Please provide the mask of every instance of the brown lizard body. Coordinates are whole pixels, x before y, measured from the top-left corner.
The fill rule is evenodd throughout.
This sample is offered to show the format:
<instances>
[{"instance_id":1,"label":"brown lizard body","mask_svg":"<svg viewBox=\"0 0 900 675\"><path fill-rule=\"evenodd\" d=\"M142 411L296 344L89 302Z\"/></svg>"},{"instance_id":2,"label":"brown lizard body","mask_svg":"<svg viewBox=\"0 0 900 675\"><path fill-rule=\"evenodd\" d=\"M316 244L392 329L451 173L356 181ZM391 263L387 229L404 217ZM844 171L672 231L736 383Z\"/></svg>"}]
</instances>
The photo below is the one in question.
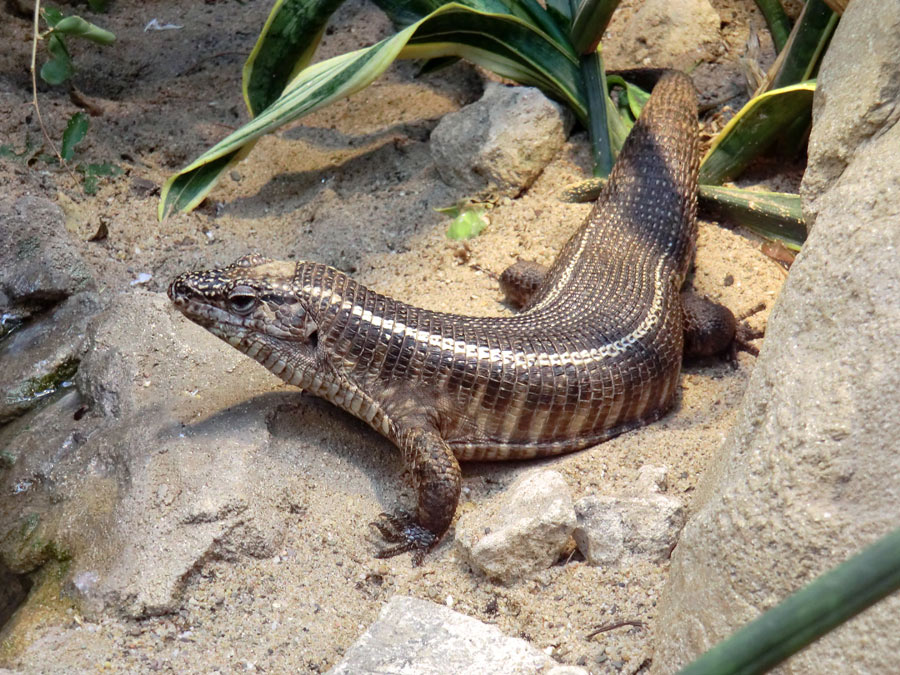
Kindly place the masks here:
<instances>
[{"instance_id":1,"label":"brown lizard body","mask_svg":"<svg viewBox=\"0 0 900 675\"><path fill-rule=\"evenodd\" d=\"M381 552L388 556L413 548L419 557L436 543L452 522L460 492L459 460L526 459L582 449L655 420L672 408L685 344L681 288L692 261L696 235L695 215L698 156L696 96L690 79L677 72L662 76L621 152L605 189L584 224L573 235L548 271L537 282L532 278L524 312L512 317L478 318L428 311L380 295L329 266L308 262L279 262L248 255L225 269L183 274L170 284L169 295L184 314L256 360L287 382L326 399L370 424L400 447L417 493L416 516L403 519L385 517L377 526L394 545Z\"/></svg>"}]
</instances>

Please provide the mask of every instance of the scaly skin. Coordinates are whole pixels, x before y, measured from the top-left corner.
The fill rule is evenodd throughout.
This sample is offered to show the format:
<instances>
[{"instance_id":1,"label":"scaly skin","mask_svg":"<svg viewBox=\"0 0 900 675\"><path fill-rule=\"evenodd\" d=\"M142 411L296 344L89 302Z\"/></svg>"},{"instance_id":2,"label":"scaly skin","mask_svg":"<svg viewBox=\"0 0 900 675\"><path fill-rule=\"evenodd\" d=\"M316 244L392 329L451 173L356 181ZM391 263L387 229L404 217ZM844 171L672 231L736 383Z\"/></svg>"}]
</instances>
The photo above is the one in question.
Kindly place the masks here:
<instances>
[{"instance_id":1,"label":"scaly skin","mask_svg":"<svg viewBox=\"0 0 900 675\"><path fill-rule=\"evenodd\" d=\"M440 539L452 521L461 488L458 460L495 460L539 457L581 449L653 421L669 410L675 397L684 344L681 287L691 263L696 235L695 215L698 156L696 95L688 77L674 72L662 77L621 152L604 193L534 290L523 312L514 317L478 318L434 312L404 304L370 290L333 268L310 262L278 262L250 255L223 269L184 274L172 282L168 295L185 315L255 359L284 380L328 400L370 424L400 447L418 495L415 516L383 517L377 527L393 545L380 552L383 556L413 549L418 559Z\"/></svg>"}]
</instances>

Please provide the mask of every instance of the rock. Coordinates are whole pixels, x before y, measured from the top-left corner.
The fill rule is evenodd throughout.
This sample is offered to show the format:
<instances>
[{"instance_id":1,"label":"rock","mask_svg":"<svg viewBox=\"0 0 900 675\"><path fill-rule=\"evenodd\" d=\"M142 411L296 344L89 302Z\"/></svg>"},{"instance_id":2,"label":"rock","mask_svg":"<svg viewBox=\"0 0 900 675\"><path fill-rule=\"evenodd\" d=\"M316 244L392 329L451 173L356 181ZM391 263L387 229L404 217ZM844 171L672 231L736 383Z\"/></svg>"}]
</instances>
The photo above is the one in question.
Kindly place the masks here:
<instances>
[{"instance_id":1,"label":"rock","mask_svg":"<svg viewBox=\"0 0 900 675\"><path fill-rule=\"evenodd\" d=\"M62 380L71 379L83 351L84 334L89 318L101 308L98 296L92 292L94 280L66 229L62 211L51 201L36 197L24 197L14 200L0 200L0 312L2 323L0 334L7 338L0 345L0 425L32 408L56 388ZM29 319L37 313L50 309L49 313Z\"/></svg>"},{"instance_id":2,"label":"rock","mask_svg":"<svg viewBox=\"0 0 900 675\"><path fill-rule=\"evenodd\" d=\"M554 664L551 658L522 639L507 637L497 628L434 603L410 597L394 596L382 609L378 618L347 651L342 661L329 671L330 675L389 673L414 673L421 675L493 673L498 674L542 674Z\"/></svg>"},{"instance_id":3,"label":"rock","mask_svg":"<svg viewBox=\"0 0 900 675\"><path fill-rule=\"evenodd\" d=\"M57 205L46 199L28 196L19 198L14 202L7 200L0 202L0 263L0 291L11 305L31 311L51 306L78 292L93 289L95 285L92 275L75 246L65 227L64 215ZM10 311L10 307L0 307L0 313Z\"/></svg>"},{"instance_id":4,"label":"rock","mask_svg":"<svg viewBox=\"0 0 900 675\"><path fill-rule=\"evenodd\" d=\"M90 318L101 309L99 297L93 292L80 292L66 299L49 313L27 322L0 344L0 391L5 392L0 402L0 425L34 407L59 387L62 382L71 380L84 351L86 330Z\"/></svg>"},{"instance_id":5,"label":"rock","mask_svg":"<svg viewBox=\"0 0 900 675\"><path fill-rule=\"evenodd\" d=\"M253 394L271 388L271 375L235 350L225 349L214 336L176 314L162 294L135 291L115 297L91 326L86 341L91 347L77 376L78 388L42 409L34 411L0 431L0 443L13 450L5 462L10 466L0 477L0 493L11 496L0 501L0 555L15 572L29 572L53 558L71 559L64 588L90 617L108 610L134 617L176 611L185 585L207 560L273 556L287 522L279 501L283 491L268 478L258 459L269 444L266 402ZM213 388L209 394L194 391L197 382L227 382L233 377L233 385ZM93 408L86 415L75 414L86 402Z\"/></svg>"},{"instance_id":6,"label":"rock","mask_svg":"<svg viewBox=\"0 0 900 675\"><path fill-rule=\"evenodd\" d=\"M804 205L804 216L811 225L821 208L819 200L847 167L856 150L883 129L894 125L900 117L900 106L895 105L900 93L900 70L897 66L897 55L900 51L900 10L897 3L854 2L838 26L839 36L828 46L828 65L824 79L820 76L813 106L813 129L810 137L808 154L809 160L801 189ZM831 85L838 82L853 82L853 87Z\"/></svg>"},{"instance_id":7,"label":"rock","mask_svg":"<svg viewBox=\"0 0 900 675\"><path fill-rule=\"evenodd\" d=\"M563 146L573 123L572 115L561 106L545 97L538 89L527 87L510 87L488 82L483 98L455 112L445 115L431 134L430 144L432 156L442 179L450 185L464 190L468 193L490 192L513 197L531 185L543 169Z\"/></svg>"},{"instance_id":8,"label":"rock","mask_svg":"<svg viewBox=\"0 0 900 675\"><path fill-rule=\"evenodd\" d=\"M498 499L482 508L465 514L459 519L456 529L456 545L463 558L473 567L489 578L506 583L513 581L537 570L545 569L557 561L568 544L575 525L575 513L567 484L560 473L550 470L536 470L519 477Z\"/></svg>"},{"instance_id":9,"label":"rock","mask_svg":"<svg viewBox=\"0 0 900 675\"><path fill-rule=\"evenodd\" d=\"M589 671L579 666L565 665L561 665L550 668L546 675L590 675Z\"/></svg>"},{"instance_id":10,"label":"rock","mask_svg":"<svg viewBox=\"0 0 900 675\"><path fill-rule=\"evenodd\" d=\"M671 67L690 72L698 62L710 59L709 50L719 41L720 17L708 0L646 0L621 24L615 13L609 28L603 38L603 54L609 68L616 69L651 66L656 67Z\"/></svg>"},{"instance_id":11,"label":"rock","mask_svg":"<svg viewBox=\"0 0 900 675\"><path fill-rule=\"evenodd\" d=\"M855 130L850 137L861 144L843 154L844 169L815 200L816 222L771 313L765 341L733 429L699 488L696 513L688 523L674 553L669 583L661 600L655 661L674 670L778 602L897 526L900 420L900 373L895 362L900 350L900 270L896 260L900 244L900 125L896 120L900 97L894 85L900 68L900 50L895 49L900 10L899 4L859 0L849 4L820 70L816 120L831 120L835 129L856 130L859 109L843 95L846 90L893 93L884 110L894 111L865 142ZM784 673L894 672L900 644L900 597L895 594L794 656L779 669ZM806 195L830 172L830 158L818 151L811 154L810 179L804 181ZM873 66L869 56L883 36L891 67ZM866 54L867 75L847 66L846 55Z\"/></svg>"},{"instance_id":12,"label":"rock","mask_svg":"<svg viewBox=\"0 0 900 675\"><path fill-rule=\"evenodd\" d=\"M0 561L0 628L2 628L27 596L31 586L31 582L27 577L13 573Z\"/></svg>"},{"instance_id":13,"label":"rock","mask_svg":"<svg viewBox=\"0 0 900 675\"><path fill-rule=\"evenodd\" d=\"M685 520L684 506L679 499L659 493L666 481L666 471L664 467L643 466L639 471L639 478L631 494L620 496L586 496L575 503L577 522L574 534L576 545L591 565L613 566L630 564L638 557L659 563L668 558L676 542Z\"/></svg>"}]
</instances>

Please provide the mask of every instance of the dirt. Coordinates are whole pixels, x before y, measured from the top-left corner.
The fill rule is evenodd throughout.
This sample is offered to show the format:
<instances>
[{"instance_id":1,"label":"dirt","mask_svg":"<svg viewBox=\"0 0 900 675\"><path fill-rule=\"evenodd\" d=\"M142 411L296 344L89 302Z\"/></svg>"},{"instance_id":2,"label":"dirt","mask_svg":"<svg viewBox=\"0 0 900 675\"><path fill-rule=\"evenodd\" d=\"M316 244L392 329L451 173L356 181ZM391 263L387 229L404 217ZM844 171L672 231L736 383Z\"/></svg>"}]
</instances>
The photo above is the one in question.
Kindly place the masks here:
<instances>
[{"instance_id":1,"label":"dirt","mask_svg":"<svg viewBox=\"0 0 900 675\"><path fill-rule=\"evenodd\" d=\"M8 197L30 193L56 200L105 297L132 291L140 273L153 275L141 287L162 293L171 278L186 269L217 267L253 250L276 258L313 259L334 265L384 293L433 309L487 315L508 313L492 276L520 257L548 263L590 207L559 202L561 188L589 174L586 134L578 130L529 191L496 207L484 234L464 245L445 238L446 219L433 210L463 197L438 180L426 141L438 118L480 97L483 73L464 63L417 79L415 63L399 62L372 86L263 139L249 157L226 177L197 211L156 222L158 188L169 175L248 118L240 93L240 69L269 10L269 2L146 3L114 0L107 15L84 14L116 33L117 43L104 49L72 41L76 87L99 111L71 166L110 161L124 172L102 181L95 196L83 193L79 171L65 172L46 159L0 159L0 184ZM29 672L112 670L322 672L336 662L394 593L435 600L529 640L563 663L581 664L593 672L636 672L651 654L655 608L666 578L667 565L643 564L622 571L590 567L577 555L512 588L495 585L473 574L454 554L451 534L422 567L412 568L407 557L373 560L365 523L394 504L399 488L399 463L387 443L366 427L328 405L297 394L295 402L305 420L281 432L314 435L330 468L314 475L302 499L307 511L274 558L208 562L189 580L182 610L172 615L129 621L113 617L87 622L74 607L45 604L37 592L13 635L5 634L0 663ZM738 370L717 361L685 368L678 408L661 422L580 453L541 462L563 473L574 495L622 493L634 480L641 464L666 465L670 491L688 504L703 469L729 430L755 360L741 354ZM740 312L765 300L768 309L751 320L763 326L785 273L760 252L760 240L746 231L702 222L693 284L698 290ZM0 29L0 134L19 154L43 140L30 100L30 20L5 14ZM721 0L711 3L723 19L719 37L696 74L706 102L745 92L740 62L751 27L763 37L765 29L752 0ZM339 9L319 49L322 58L370 44L390 32L390 24L373 6L354 0ZM466 465L461 512L487 502L531 463ZM68 117L78 109L64 87L39 86L40 109L51 137L59 139ZM364 488L356 492L314 483L347 470L364 473ZM795 169L770 178L783 189L797 186ZM598 626L623 621L644 622L587 637ZM348 469L348 445L372 459ZM153 18L182 28L162 31L143 29ZM624 2L617 21L627 19L632 6ZM109 235L91 242L103 224ZM272 390L291 392L272 378ZM708 119L716 125L721 106ZM216 382L197 383L210 391ZM398 485L380 486L381 477ZM740 95L727 104L739 108Z\"/></svg>"}]
</instances>

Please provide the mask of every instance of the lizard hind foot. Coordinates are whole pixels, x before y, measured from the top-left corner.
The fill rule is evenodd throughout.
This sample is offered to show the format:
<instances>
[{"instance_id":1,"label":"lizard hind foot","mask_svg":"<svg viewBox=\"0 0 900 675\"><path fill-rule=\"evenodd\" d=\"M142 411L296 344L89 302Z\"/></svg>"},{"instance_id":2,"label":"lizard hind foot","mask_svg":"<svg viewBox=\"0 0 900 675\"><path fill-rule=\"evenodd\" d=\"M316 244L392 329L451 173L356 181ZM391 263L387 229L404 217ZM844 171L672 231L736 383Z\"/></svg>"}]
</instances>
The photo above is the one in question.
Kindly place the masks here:
<instances>
[{"instance_id":1,"label":"lizard hind foot","mask_svg":"<svg viewBox=\"0 0 900 675\"><path fill-rule=\"evenodd\" d=\"M372 522L370 526L379 533L387 545L381 547L375 554L376 558L390 558L406 552L412 552L413 564L417 566L422 564L425 554L432 549L439 539L434 533L417 523L413 515L405 511L400 511L394 514L381 513L376 521Z\"/></svg>"},{"instance_id":2,"label":"lizard hind foot","mask_svg":"<svg viewBox=\"0 0 900 675\"><path fill-rule=\"evenodd\" d=\"M766 308L766 304L762 302L752 308L740 314L735 317L737 323L729 357L733 366L737 361L737 352L743 351L757 357L759 354L759 349L754 345L750 344L751 341L765 337L765 329L755 329L747 324L746 319L758 313Z\"/></svg>"}]
</instances>

